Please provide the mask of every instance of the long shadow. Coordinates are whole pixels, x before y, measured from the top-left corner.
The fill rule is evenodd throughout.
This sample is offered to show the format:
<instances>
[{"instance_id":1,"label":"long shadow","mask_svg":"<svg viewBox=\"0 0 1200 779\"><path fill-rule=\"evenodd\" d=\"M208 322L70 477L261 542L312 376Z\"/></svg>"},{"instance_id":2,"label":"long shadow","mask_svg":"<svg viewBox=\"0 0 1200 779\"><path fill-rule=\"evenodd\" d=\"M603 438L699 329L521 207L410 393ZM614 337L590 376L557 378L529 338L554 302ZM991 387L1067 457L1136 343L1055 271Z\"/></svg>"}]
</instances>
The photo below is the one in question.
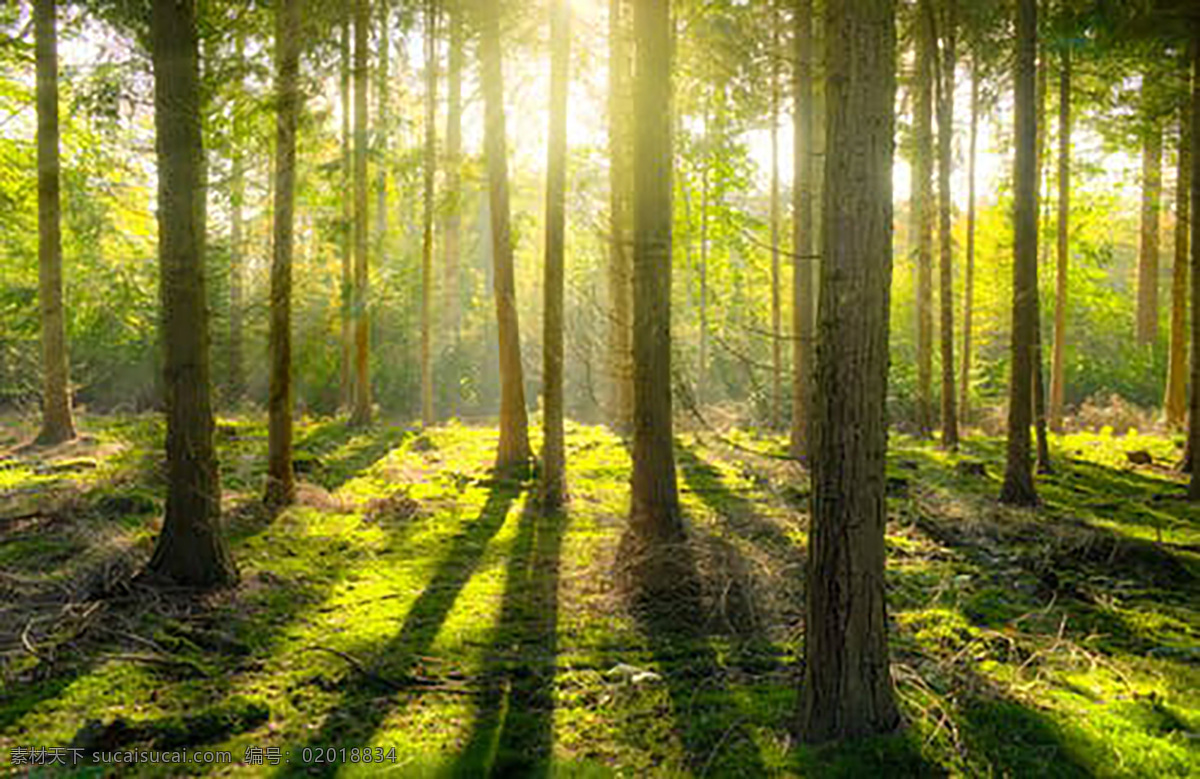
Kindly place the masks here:
<instances>
[{"instance_id":1,"label":"long shadow","mask_svg":"<svg viewBox=\"0 0 1200 779\"><path fill-rule=\"evenodd\" d=\"M491 540L504 524L510 508L522 491L522 485L516 481L498 480L493 482L486 501L478 517L457 535L423 591L410 608L399 631L365 663L370 674L347 675L339 684L341 696L327 716L320 730L306 743L290 747L293 758L300 758L305 748L325 748L333 744L348 749L368 744L392 706L378 706L379 695L396 692L391 683L399 684L411 677L420 655L428 651L461 592L475 572ZM338 767L335 763L302 768L292 767L280 770L280 776L307 773L311 775L333 775ZM388 680L390 684L381 684L379 680Z\"/></svg>"},{"instance_id":2,"label":"long shadow","mask_svg":"<svg viewBox=\"0 0 1200 779\"><path fill-rule=\"evenodd\" d=\"M553 743L554 686L556 672L558 589L561 545L568 517L563 514L545 516L531 500L524 511L508 564L501 615L484 664L483 691L470 736L451 773L455 776L513 776L540 777L550 774Z\"/></svg>"},{"instance_id":3,"label":"long shadow","mask_svg":"<svg viewBox=\"0 0 1200 779\"><path fill-rule=\"evenodd\" d=\"M317 426L306 433L295 445L295 465L297 473L332 492L383 458L413 433L409 430L390 426L380 426L366 431L350 428L342 420L334 420Z\"/></svg>"}]
</instances>

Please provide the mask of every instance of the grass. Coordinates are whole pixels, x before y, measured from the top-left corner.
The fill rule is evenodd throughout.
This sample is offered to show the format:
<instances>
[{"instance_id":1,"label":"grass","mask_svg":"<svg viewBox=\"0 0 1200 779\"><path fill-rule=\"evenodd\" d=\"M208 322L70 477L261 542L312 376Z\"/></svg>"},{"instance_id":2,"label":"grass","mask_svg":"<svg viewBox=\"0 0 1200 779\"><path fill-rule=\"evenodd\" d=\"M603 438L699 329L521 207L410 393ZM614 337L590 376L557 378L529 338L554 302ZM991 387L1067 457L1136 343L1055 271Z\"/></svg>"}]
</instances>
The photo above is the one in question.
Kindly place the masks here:
<instances>
[{"instance_id":1,"label":"grass","mask_svg":"<svg viewBox=\"0 0 1200 779\"><path fill-rule=\"evenodd\" d=\"M1139 448L1163 464L1176 452L1172 442L1146 435L1074 434L1054 439L1056 473L1038 481L1045 506L1035 512L1004 509L994 502L1002 472L1002 441L974 439L956 456L897 435L889 457L888 589L894 678L907 725L899 735L813 749L799 746L790 733L802 651L807 480L793 464L765 455L783 451L783 439L738 433L738 449L701 436L681 435L676 450L695 575L704 585L685 634L632 611L613 581L627 507L628 451L604 428L569 425L567 444L572 501L562 514L542 516L533 482L495 480L489 470L496 430L451 424L421 433L392 425L355 433L337 421L304 422L297 430L300 504L274 517L257 505L265 468L265 426L257 419L221 419L217 430L228 530L242 577L236 590L201 596L130 588L126 581L151 549L161 513L161 424L152 417L83 419L83 441L61 449L17 452L0 462L0 518L0 553L0 755L19 747L77 747L90 752L175 749L229 751L232 763L56 768L63 775L376 775L380 768L401 776L1200 776L1200 555L1200 513L1184 500L1178 477L1156 464L1133 467L1124 452ZM246 762L248 748L263 749L263 765Z\"/></svg>"}]
</instances>

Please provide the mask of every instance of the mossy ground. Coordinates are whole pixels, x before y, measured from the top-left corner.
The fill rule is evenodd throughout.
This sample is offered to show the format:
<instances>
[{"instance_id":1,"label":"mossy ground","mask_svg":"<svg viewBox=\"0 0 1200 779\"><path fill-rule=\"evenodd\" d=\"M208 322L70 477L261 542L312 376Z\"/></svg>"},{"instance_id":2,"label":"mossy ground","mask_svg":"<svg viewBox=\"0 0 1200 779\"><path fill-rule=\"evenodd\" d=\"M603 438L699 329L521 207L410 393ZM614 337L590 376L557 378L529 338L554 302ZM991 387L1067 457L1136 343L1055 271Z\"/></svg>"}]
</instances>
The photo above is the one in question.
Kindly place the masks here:
<instances>
[{"instance_id":1,"label":"mossy ground","mask_svg":"<svg viewBox=\"0 0 1200 779\"><path fill-rule=\"evenodd\" d=\"M981 438L952 456L923 443L894 436L889 461L889 599L894 677L908 726L896 736L818 749L799 747L791 734L802 636L807 480L794 464L761 453L782 453L784 439L742 433L725 440L681 434L676 453L695 566L705 589L689 636L632 612L612 581L626 508L629 459L624 443L601 427L569 426L570 508L549 518L537 511L535 483L493 479L488 469L496 440L495 429L449 425L421 433L392 425L355 433L337 421L304 422L297 431L300 504L274 517L259 507L267 441L262 420L223 419L218 430L226 515L242 582L236 589L200 597L146 590L127 581L151 547L161 511L160 423L142 418L85 418L83 441L59 449L17 452L0 461L0 518L0 547L0 756L17 747L86 745L88 750L183 749L229 750L233 764L125 767L125 775L250 774L400 775L719 776L1200 776L1200 517L1167 467L1129 465L1124 451L1143 448L1164 465L1178 455L1174 442L1151 436L1072 435L1055 439L1056 472L1038 482L1045 505L1034 513L997 506L1003 443ZM242 764L248 747L279 748L279 766ZM354 748L382 747L396 762L349 763ZM12 422L0 429L10 445L28 432ZM78 766L79 775L122 773L112 766ZM317 749L337 747L337 761L316 764Z\"/></svg>"}]
</instances>

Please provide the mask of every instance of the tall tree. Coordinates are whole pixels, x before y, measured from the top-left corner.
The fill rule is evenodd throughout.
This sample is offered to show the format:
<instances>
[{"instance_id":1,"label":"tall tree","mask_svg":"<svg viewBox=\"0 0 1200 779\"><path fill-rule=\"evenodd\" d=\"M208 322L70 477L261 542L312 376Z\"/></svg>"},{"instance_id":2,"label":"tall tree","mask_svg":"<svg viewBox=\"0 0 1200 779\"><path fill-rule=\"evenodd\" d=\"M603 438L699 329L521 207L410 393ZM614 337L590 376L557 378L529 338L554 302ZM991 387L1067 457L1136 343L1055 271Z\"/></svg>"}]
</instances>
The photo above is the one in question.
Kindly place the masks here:
<instances>
[{"instance_id":1,"label":"tall tree","mask_svg":"<svg viewBox=\"0 0 1200 779\"><path fill-rule=\"evenodd\" d=\"M1062 432L1065 394L1065 368L1066 312L1068 289L1069 251L1070 161L1071 127L1071 63L1070 48L1065 48L1062 53L1059 89L1059 127L1057 241L1055 319L1050 388L1049 421L1051 428L1057 432Z\"/></svg>"},{"instance_id":2,"label":"tall tree","mask_svg":"<svg viewBox=\"0 0 1200 779\"><path fill-rule=\"evenodd\" d=\"M671 104L671 32L668 0L641 0L633 5L636 64L634 70L634 242L633 285L634 417L631 531L644 546L658 549L683 541L685 533L679 508L673 450L671 376L672 141L670 111L665 109ZM669 589L672 581L653 581L652 590Z\"/></svg>"},{"instance_id":3,"label":"tall tree","mask_svg":"<svg viewBox=\"0 0 1200 779\"><path fill-rule=\"evenodd\" d=\"M354 92L353 212L354 272L351 310L354 332L353 376L352 384L353 396L350 424L359 427L369 425L371 421L371 399L369 373L369 324L367 307L368 285L368 192L367 172L368 136L368 46L370 15L370 0L354 0L354 65L353 70Z\"/></svg>"},{"instance_id":4,"label":"tall tree","mask_svg":"<svg viewBox=\"0 0 1200 779\"><path fill-rule=\"evenodd\" d=\"M235 406L244 396L245 388L244 365L244 291L245 275L244 246L244 222L243 209L245 198L245 175L243 146L241 140L244 134L241 118L242 113L235 108L232 119L230 190L231 211L230 216L229 316L229 359L227 389L227 402ZM239 32L236 42L236 55L239 61L243 61L245 36Z\"/></svg>"},{"instance_id":5,"label":"tall tree","mask_svg":"<svg viewBox=\"0 0 1200 779\"><path fill-rule=\"evenodd\" d=\"M1035 354L1037 261L1037 190L1035 62L1037 35L1037 15L1036 0L1016 0L1016 49L1014 83L1015 96L1014 249L1011 368L1009 391L1006 470L1000 498L1002 502L1018 505L1035 505L1038 499L1033 481L1030 452L1030 429L1032 406L1032 373Z\"/></svg>"},{"instance_id":6,"label":"tall tree","mask_svg":"<svg viewBox=\"0 0 1200 779\"><path fill-rule=\"evenodd\" d=\"M459 282L461 211L462 206L461 167L462 133L462 75L464 63L464 32L462 0L448 0L449 46L447 68L447 103L445 157L445 195L448 205L445 216L443 248L444 256L443 312L445 317L444 324L451 356L452 373L447 383L450 415L457 415L459 394L458 383L458 358L460 346L460 299Z\"/></svg>"},{"instance_id":7,"label":"tall tree","mask_svg":"<svg viewBox=\"0 0 1200 779\"><path fill-rule=\"evenodd\" d=\"M551 79L547 177L543 352L544 410L544 433L542 487L543 508L551 512L561 506L566 493L563 392L564 249L565 221L566 125L570 53L569 6L567 0L554 0L551 11Z\"/></svg>"},{"instance_id":8,"label":"tall tree","mask_svg":"<svg viewBox=\"0 0 1200 779\"><path fill-rule=\"evenodd\" d=\"M273 260L271 274L269 343L270 360L268 469L265 500L269 505L280 506L292 503L295 498L295 479L292 461L293 409L291 322L294 207L295 195L296 134L300 103L298 84L300 38L301 0L281 0L276 12L277 97Z\"/></svg>"},{"instance_id":9,"label":"tall tree","mask_svg":"<svg viewBox=\"0 0 1200 779\"><path fill-rule=\"evenodd\" d=\"M933 337L932 314L932 263L934 210L932 176L933 172L933 144L932 113L934 78L937 67L937 54L933 26L932 0L918 0L916 27L916 69L914 131L916 144L913 187L913 218L917 236L917 418L919 434L927 438L932 432L932 343Z\"/></svg>"},{"instance_id":10,"label":"tall tree","mask_svg":"<svg viewBox=\"0 0 1200 779\"><path fill-rule=\"evenodd\" d=\"M794 16L793 123L793 304L792 327L793 348L792 415L790 435L790 452L793 457L805 459L809 450L813 341L813 189L814 181L813 126L813 0L798 0Z\"/></svg>"},{"instance_id":11,"label":"tall tree","mask_svg":"<svg viewBox=\"0 0 1200 779\"><path fill-rule=\"evenodd\" d=\"M610 170L610 230L608 264L608 291L610 304L609 345L612 382L612 414L615 428L624 432L632 430L633 423L632 282L632 132L632 50L629 31L632 6L629 0L610 0L609 21L609 79L608 110Z\"/></svg>"},{"instance_id":12,"label":"tall tree","mask_svg":"<svg viewBox=\"0 0 1200 779\"><path fill-rule=\"evenodd\" d=\"M1200 266L1200 219L1189 219L1190 229L1190 287L1193 312L1191 317L1190 382L1192 390L1189 394L1188 441L1187 449L1195 459L1195 453L1200 452L1200 390L1200 330ZM1191 72L1191 137L1190 204L1200 204L1200 151L1197 147L1200 142L1200 21L1193 20L1190 44ZM1200 501L1200 468L1194 467L1193 461L1188 493L1189 500Z\"/></svg>"},{"instance_id":13,"label":"tall tree","mask_svg":"<svg viewBox=\"0 0 1200 779\"><path fill-rule=\"evenodd\" d=\"M63 305L58 102L58 71L55 0L36 0L34 11L36 75L39 253L39 292L43 373L43 416L38 441L45 444L54 444L74 438L75 432L68 387L68 366Z\"/></svg>"},{"instance_id":14,"label":"tall tree","mask_svg":"<svg viewBox=\"0 0 1200 779\"><path fill-rule=\"evenodd\" d=\"M779 429L782 410L782 366L780 216L779 140L778 134L781 97L780 48L780 22L777 0L771 3L772 43L770 55L771 67L771 115L770 124L771 163L770 205L771 275L771 318L772 382L770 422L772 429Z\"/></svg>"},{"instance_id":15,"label":"tall tree","mask_svg":"<svg viewBox=\"0 0 1200 779\"><path fill-rule=\"evenodd\" d=\"M503 81L499 26L499 4L484 0L477 5L479 16L479 46L482 90L485 106L484 144L489 186L494 289L499 347L499 360L501 391L500 430L496 465L498 470L508 470L525 466L530 457L519 335L511 236L506 132L505 127Z\"/></svg>"},{"instance_id":16,"label":"tall tree","mask_svg":"<svg viewBox=\"0 0 1200 779\"><path fill-rule=\"evenodd\" d=\"M425 0L425 66L426 70L425 99L425 158L423 168L422 306L421 311L421 395L422 421L425 426L434 424L432 350L433 287L434 216L435 175L437 162L436 125L437 91L437 29L438 7L436 0Z\"/></svg>"},{"instance_id":17,"label":"tall tree","mask_svg":"<svg viewBox=\"0 0 1200 779\"><path fill-rule=\"evenodd\" d=\"M1146 126L1142 139L1142 182L1141 225L1138 266L1137 339L1140 344L1152 344L1157 336L1158 314L1158 277L1161 188L1162 138L1161 124L1157 118L1147 114ZM1147 93L1152 88L1145 83L1142 88L1143 100L1147 100Z\"/></svg>"},{"instance_id":18,"label":"tall tree","mask_svg":"<svg viewBox=\"0 0 1200 779\"><path fill-rule=\"evenodd\" d=\"M153 573L177 584L204 587L231 583L238 578L221 524L220 489L213 440L213 420L210 396L208 315L204 272L205 202L204 155L202 142L197 33L194 0L151 4L151 50L155 89L156 150L158 162L158 210L161 317L166 415L167 497L163 525L147 568Z\"/></svg>"},{"instance_id":19,"label":"tall tree","mask_svg":"<svg viewBox=\"0 0 1200 779\"><path fill-rule=\"evenodd\" d=\"M941 25L942 57L937 88L939 224L939 283L941 367L941 391L940 404L942 428L942 445L951 451L957 448L959 440L955 392L953 270L952 206L951 177L953 158L952 152L955 70L957 65L956 44L957 21L955 0L944 0L944 12Z\"/></svg>"},{"instance_id":20,"label":"tall tree","mask_svg":"<svg viewBox=\"0 0 1200 779\"><path fill-rule=\"evenodd\" d=\"M340 300L341 348L339 395L339 408L351 408L354 397L354 363L353 302L354 276L353 263L354 199L349 196L353 181L351 143L351 120L352 106L351 83L351 30L352 6L347 6L342 12L340 51L340 88L342 121L341 128L341 164L340 169L342 198L340 246L341 272Z\"/></svg>"},{"instance_id":21,"label":"tall tree","mask_svg":"<svg viewBox=\"0 0 1200 779\"><path fill-rule=\"evenodd\" d=\"M1187 345L1186 325L1188 302L1187 297L1190 205L1191 141L1191 123L1190 112L1186 103L1180 107L1175 206L1175 229L1170 340L1166 389L1164 404L1167 424L1177 430L1184 425L1186 417Z\"/></svg>"},{"instance_id":22,"label":"tall tree","mask_svg":"<svg viewBox=\"0 0 1200 779\"><path fill-rule=\"evenodd\" d=\"M978 54L973 52L971 60L970 122L968 148L968 170L967 177L968 195L964 281L963 322L962 340L963 344L959 385L959 413L964 422L969 422L973 311L974 300L976 209L976 157L980 104L979 84L980 78Z\"/></svg>"},{"instance_id":23,"label":"tall tree","mask_svg":"<svg viewBox=\"0 0 1200 779\"><path fill-rule=\"evenodd\" d=\"M1034 276L1037 280L1032 289L1034 318L1033 322L1032 393L1032 410L1036 440L1036 464L1038 473L1052 473L1052 468L1049 451L1046 413L1046 390L1045 386L1040 295L1040 275L1036 266L1041 263L1041 222L1043 210L1042 177L1047 134L1046 103L1048 92L1049 65L1045 47L1040 45L1036 68L1036 125L1034 197L1037 226L1035 230L1035 263Z\"/></svg>"},{"instance_id":24,"label":"tall tree","mask_svg":"<svg viewBox=\"0 0 1200 779\"><path fill-rule=\"evenodd\" d=\"M827 50L828 97L827 144L823 210L821 287L813 421L812 492L803 677L798 722L802 739L813 742L891 732L900 724L889 671L884 572L886 413L890 290L892 270L892 178L895 77L894 6L892 0L830 0L825 10L826 40L840 42Z\"/></svg>"}]
</instances>

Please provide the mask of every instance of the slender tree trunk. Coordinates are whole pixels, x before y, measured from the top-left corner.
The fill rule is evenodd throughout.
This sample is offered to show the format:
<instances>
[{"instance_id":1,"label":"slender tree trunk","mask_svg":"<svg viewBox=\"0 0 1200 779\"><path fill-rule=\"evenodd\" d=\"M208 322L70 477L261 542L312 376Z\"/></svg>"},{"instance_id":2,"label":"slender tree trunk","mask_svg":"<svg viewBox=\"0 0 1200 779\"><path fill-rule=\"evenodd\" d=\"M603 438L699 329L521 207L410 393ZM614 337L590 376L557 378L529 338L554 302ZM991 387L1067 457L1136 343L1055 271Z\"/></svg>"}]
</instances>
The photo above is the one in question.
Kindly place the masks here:
<instances>
[{"instance_id":1,"label":"slender tree trunk","mask_svg":"<svg viewBox=\"0 0 1200 779\"><path fill-rule=\"evenodd\" d=\"M782 371L781 289L779 144L778 133L781 92L779 59L781 55L780 48L780 28L781 20L777 2L772 2L771 93L771 126L770 130L771 148L770 228L771 236L771 309L772 387L770 425L774 431L780 428L782 413Z\"/></svg>"},{"instance_id":2,"label":"slender tree trunk","mask_svg":"<svg viewBox=\"0 0 1200 779\"><path fill-rule=\"evenodd\" d=\"M800 737L810 743L891 732L901 723L890 680L884 583L886 505L885 501L886 399L889 330L888 319L892 264L892 171L895 77L894 5L891 0L831 0L826 9L827 40L839 42L827 50L828 119L822 241L822 272L813 421L812 494L803 675L798 722Z\"/></svg>"},{"instance_id":3,"label":"slender tree trunk","mask_svg":"<svg viewBox=\"0 0 1200 779\"><path fill-rule=\"evenodd\" d=\"M350 421L351 426L364 427L371 423L371 399L369 373L368 266L369 256L368 225L368 173L367 169L368 119L368 47L370 16L370 0L355 0L354 13L354 153L353 157L354 177L354 268L352 314L354 329L354 352L353 403Z\"/></svg>"},{"instance_id":4,"label":"slender tree trunk","mask_svg":"<svg viewBox=\"0 0 1200 779\"><path fill-rule=\"evenodd\" d=\"M1200 219L1191 218L1189 222L1190 228L1190 285L1193 310L1190 322L1191 351L1188 433L1187 451L1195 458L1195 453L1200 452L1200 314ZM1190 47L1191 63L1191 87L1190 204L1200 204L1200 150L1197 146L1200 141L1200 23L1193 23ZM1189 501L1200 501L1200 468L1192 467L1188 493Z\"/></svg>"},{"instance_id":5,"label":"slender tree trunk","mask_svg":"<svg viewBox=\"0 0 1200 779\"><path fill-rule=\"evenodd\" d=\"M813 341L813 195L814 177L813 130L813 13L812 0L797 0L795 15L793 91L794 95L793 186L793 304L792 328L793 346L792 413L790 436L790 452L793 457L806 458L809 451L809 422L811 403Z\"/></svg>"},{"instance_id":6,"label":"slender tree trunk","mask_svg":"<svg viewBox=\"0 0 1200 779\"><path fill-rule=\"evenodd\" d=\"M1046 417L1046 400L1040 297L1040 275L1036 268L1043 262L1042 225L1048 217L1048 208L1042 209L1043 203L1049 204L1042 191L1047 131L1046 107L1049 68L1045 48L1040 46L1036 71L1036 109L1037 113L1035 194L1034 199L1037 215L1035 245L1035 277L1037 281L1033 289L1033 309L1035 313L1033 336L1032 410L1036 437L1037 469L1038 473L1052 473L1049 452Z\"/></svg>"},{"instance_id":7,"label":"slender tree trunk","mask_svg":"<svg viewBox=\"0 0 1200 779\"><path fill-rule=\"evenodd\" d=\"M678 500L673 449L671 379L671 316L672 164L670 64L671 60L669 0L639 0L634 7L636 65L634 81L634 316L634 423L631 530L645 545L661 547L681 542L685 536ZM655 582L668 590L671 582Z\"/></svg>"},{"instance_id":8,"label":"slender tree trunk","mask_svg":"<svg viewBox=\"0 0 1200 779\"><path fill-rule=\"evenodd\" d=\"M628 0L610 0L609 23L609 85L608 106L610 170L610 228L608 290L611 310L609 339L614 427L621 432L631 431L633 426L632 302L632 179L632 47L629 40L632 5Z\"/></svg>"},{"instance_id":9,"label":"slender tree trunk","mask_svg":"<svg viewBox=\"0 0 1200 779\"><path fill-rule=\"evenodd\" d=\"M1175 226L1170 343L1166 395L1164 403L1167 423L1174 429L1181 429L1186 422L1187 341L1186 324L1188 303L1187 296L1190 204L1189 200L1191 159L1190 150L1191 140L1190 113L1185 103L1181 110L1175 205Z\"/></svg>"},{"instance_id":10,"label":"slender tree trunk","mask_svg":"<svg viewBox=\"0 0 1200 779\"><path fill-rule=\"evenodd\" d=\"M959 390L959 414L964 423L970 419L970 390L973 311L976 214L975 196L976 176L976 159L979 112L979 67L977 59L973 54L972 60L968 165L968 210L967 214L963 317L963 343Z\"/></svg>"},{"instance_id":11,"label":"slender tree trunk","mask_svg":"<svg viewBox=\"0 0 1200 779\"><path fill-rule=\"evenodd\" d=\"M68 366L63 299L61 227L56 12L56 0L37 0L34 10L37 108L38 208L39 230L39 295L42 337L43 385L43 414L42 427L37 439L39 443L54 444L74 438L75 434L68 384Z\"/></svg>"},{"instance_id":12,"label":"slender tree trunk","mask_svg":"<svg viewBox=\"0 0 1200 779\"><path fill-rule=\"evenodd\" d=\"M1058 173L1059 181L1057 223L1057 245L1055 322L1051 372L1049 418L1051 428L1057 432L1062 432L1065 395L1065 353L1069 258L1070 159L1071 127L1071 69L1070 50L1063 51L1060 75L1059 138Z\"/></svg>"},{"instance_id":13,"label":"slender tree trunk","mask_svg":"<svg viewBox=\"0 0 1200 779\"><path fill-rule=\"evenodd\" d=\"M434 424L432 351L434 218L434 194L437 157L436 139L437 75L437 0L426 0L426 52L425 151L424 178L422 276L421 366L422 376L422 421L426 427Z\"/></svg>"},{"instance_id":14,"label":"slender tree trunk","mask_svg":"<svg viewBox=\"0 0 1200 779\"><path fill-rule=\"evenodd\" d=\"M481 62L481 82L485 105L484 145L488 173L493 265L493 280L496 306L501 390L500 434L496 466L501 471L524 467L530 458L520 347L510 226L510 217L502 67L499 33L498 4L483 1L478 7L480 11L479 43Z\"/></svg>"},{"instance_id":15,"label":"slender tree trunk","mask_svg":"<svg viewBox=\"0 0 1200 779\"><path fill-rule=\"evenodd\" d=\"M341 164L342 204L340 244L341 266L340 307L341 346L339 397L339 408L346 409L351 407L354 394L353 348L354 344L352 326L353 312L353 200L349 195L352 183L351 130L351 10L347 9L343 12L341 28L340 77L342 118L341 139Z\"/></svg>"},{"instance_id":16,"label":"slender tree trunk","mask_svg":"<svg viewBox=\"0 0 1200 779\"><path fill-rule=\"evenodd\" d=\"M155 84L156 149L158 162L158 217L160 268L161 336L164 352L164 381L166 414L167 498L162 530L148 565L149 572L179 585L203 587L233 583L237 576L220 518L220 489L213 439L213 420L210 395L208 314L204 274L205 190L197 37L194 0L151 5L151 50Z\"/></svg>"},{"instance_id":17,"label":"slender tree trunk","mask_svg":"<svg viewBox=\"0 0 1200 779\"><path fill-rule=\"evenodd\" d=\"M570 53L569 6L567 0L555 0L551 13L551 73L550 122L548 142L543 352L544 394L544 431L542 493L544 511L554 511L562 505L566 494L563 389L564 248L565 222L566 125Z\"/></svg>"},{"instance_id":18,"label":"slender tree trunk","mask_svg":"<svg viewBox=\"0 0 1200 779\"><path fill-rule=\"evenodd\" d=\"M932 430L932 344L933 336L932 313L932 266L934 209L932 177L933 165L933 144L932 113L934 72L937 66L936 46L933 38L931 0L918 0L917 43L917 75L914 124L916 156L913 206L917 228L917 369L918 379L917 400L918 432L921 437L930 437Z\"/></svg>"},{"instance_id":19,"label":"slender tree trunk","mask_svg":"<svg viewBox=\"0 0 1200 779\"><path fill-rule=\"evenodd\" d=\"M245 263L244 258L244 224L243 209L245 198L245 183L244 158L241 139L244 134L239 112L235 111L232 120L230 191L231 210L230 220L229 315L228 379L226 386L227 403L235 407L243 398L245 393L243 332L244 290ZM240 61L244 56L244 36L239 32L236 43L236 55Z\"/></svg>"},{"instance_id":20,"label":"slender tree trunk","mask_svg":"<svg viewBox=\"0 0 1200 779\"><path fill-rule=\"evenodd\" d=\"M1009 394L1006 471L1000 498L1002 502L1018 505L1035 505L1038 500L1033 481L1030 452L1030 429L1032 377L1036 330L1037 198L1036 121L1035 68L1037 17L1036 0L1017 0L1016 10L1015 109L1015 142L1014 263L1011 372Z\"/></svg>"},{"instance_id":21,"label":"slender tree trunk","mask_svg":"<svg viewBox=\"0 0 1200 779\"><path fill-rule=\"evenodd\" d=\"M703 113L704 135L704 149L701 156L702 163L700 208L699 277L699 350L696 389L694 394L697 404L703 404L707 393L708 335L708 273L710 182L711 153L713 146L712 125L713 119L707 106Z\"/></svg>"},{"instance_id":22,"label":"slender tree trunk","mask_svg":"<svg viewBox=\"0 0 1200 779\"><path fill-rule=\"evenodd\" d=\"M462 74L464 62L462 0L449 0L449 24L450 28L447 81L447 119L445 153L445 186L448 205L444 227L444 283L443 287L444 325L451 356L451 371L446 384L449 403L448 413L452 416L457 415L459 396L460 311L459 297L461 208L463 200L461 182L462 115Z\"/></svg>"},{"instance_id":23,"label":"slender tree trunk","mask_svg":"<svg viewBox=\"0 0 1200 779\"><path fill-rule=\"evenodd\" d=\"M955 69L957 62L955 40L957 19L954 0L946 0L942 36L942 60L938 94L938 173L939 195L940 301L941 390L940 405L942 428L942 446L952 451L957 449L959 440L955 391L953 269L952 204L951 181Z\"/></svg>"},{"instance_id":24,"label":"slender tree trunk","mask_svg":"<svg viewBox=\"0 0 1200 779\"><path fill-rule=\"evenodd\" d=\"M1143 177L1141 215L1141 232L1138 271L1137 339L1139 343L1146 345L1153 344L1157 337L1158 309L1158 280L1161 180L1162 132L1156 119L1143 137Z\"/></svg>"},{"instance_id":25,"label":"slender tree trunk","mask_svg":"<svg viewBox=\"0 0 1200 779\"><path fill-rule=\"evenodd\" d=\"M265 500L271 506L289 505L295 498L295 480L292 461L293 401L291 352L291 314L296 143L296 134L300 100L298 87L300 15L300 0L282 0L276 12L276 35L278 78L277 93L277 115L273 261L271 280L269 345L270 349L269 428L268 470Z\"/></svg>"}]
</instances>

